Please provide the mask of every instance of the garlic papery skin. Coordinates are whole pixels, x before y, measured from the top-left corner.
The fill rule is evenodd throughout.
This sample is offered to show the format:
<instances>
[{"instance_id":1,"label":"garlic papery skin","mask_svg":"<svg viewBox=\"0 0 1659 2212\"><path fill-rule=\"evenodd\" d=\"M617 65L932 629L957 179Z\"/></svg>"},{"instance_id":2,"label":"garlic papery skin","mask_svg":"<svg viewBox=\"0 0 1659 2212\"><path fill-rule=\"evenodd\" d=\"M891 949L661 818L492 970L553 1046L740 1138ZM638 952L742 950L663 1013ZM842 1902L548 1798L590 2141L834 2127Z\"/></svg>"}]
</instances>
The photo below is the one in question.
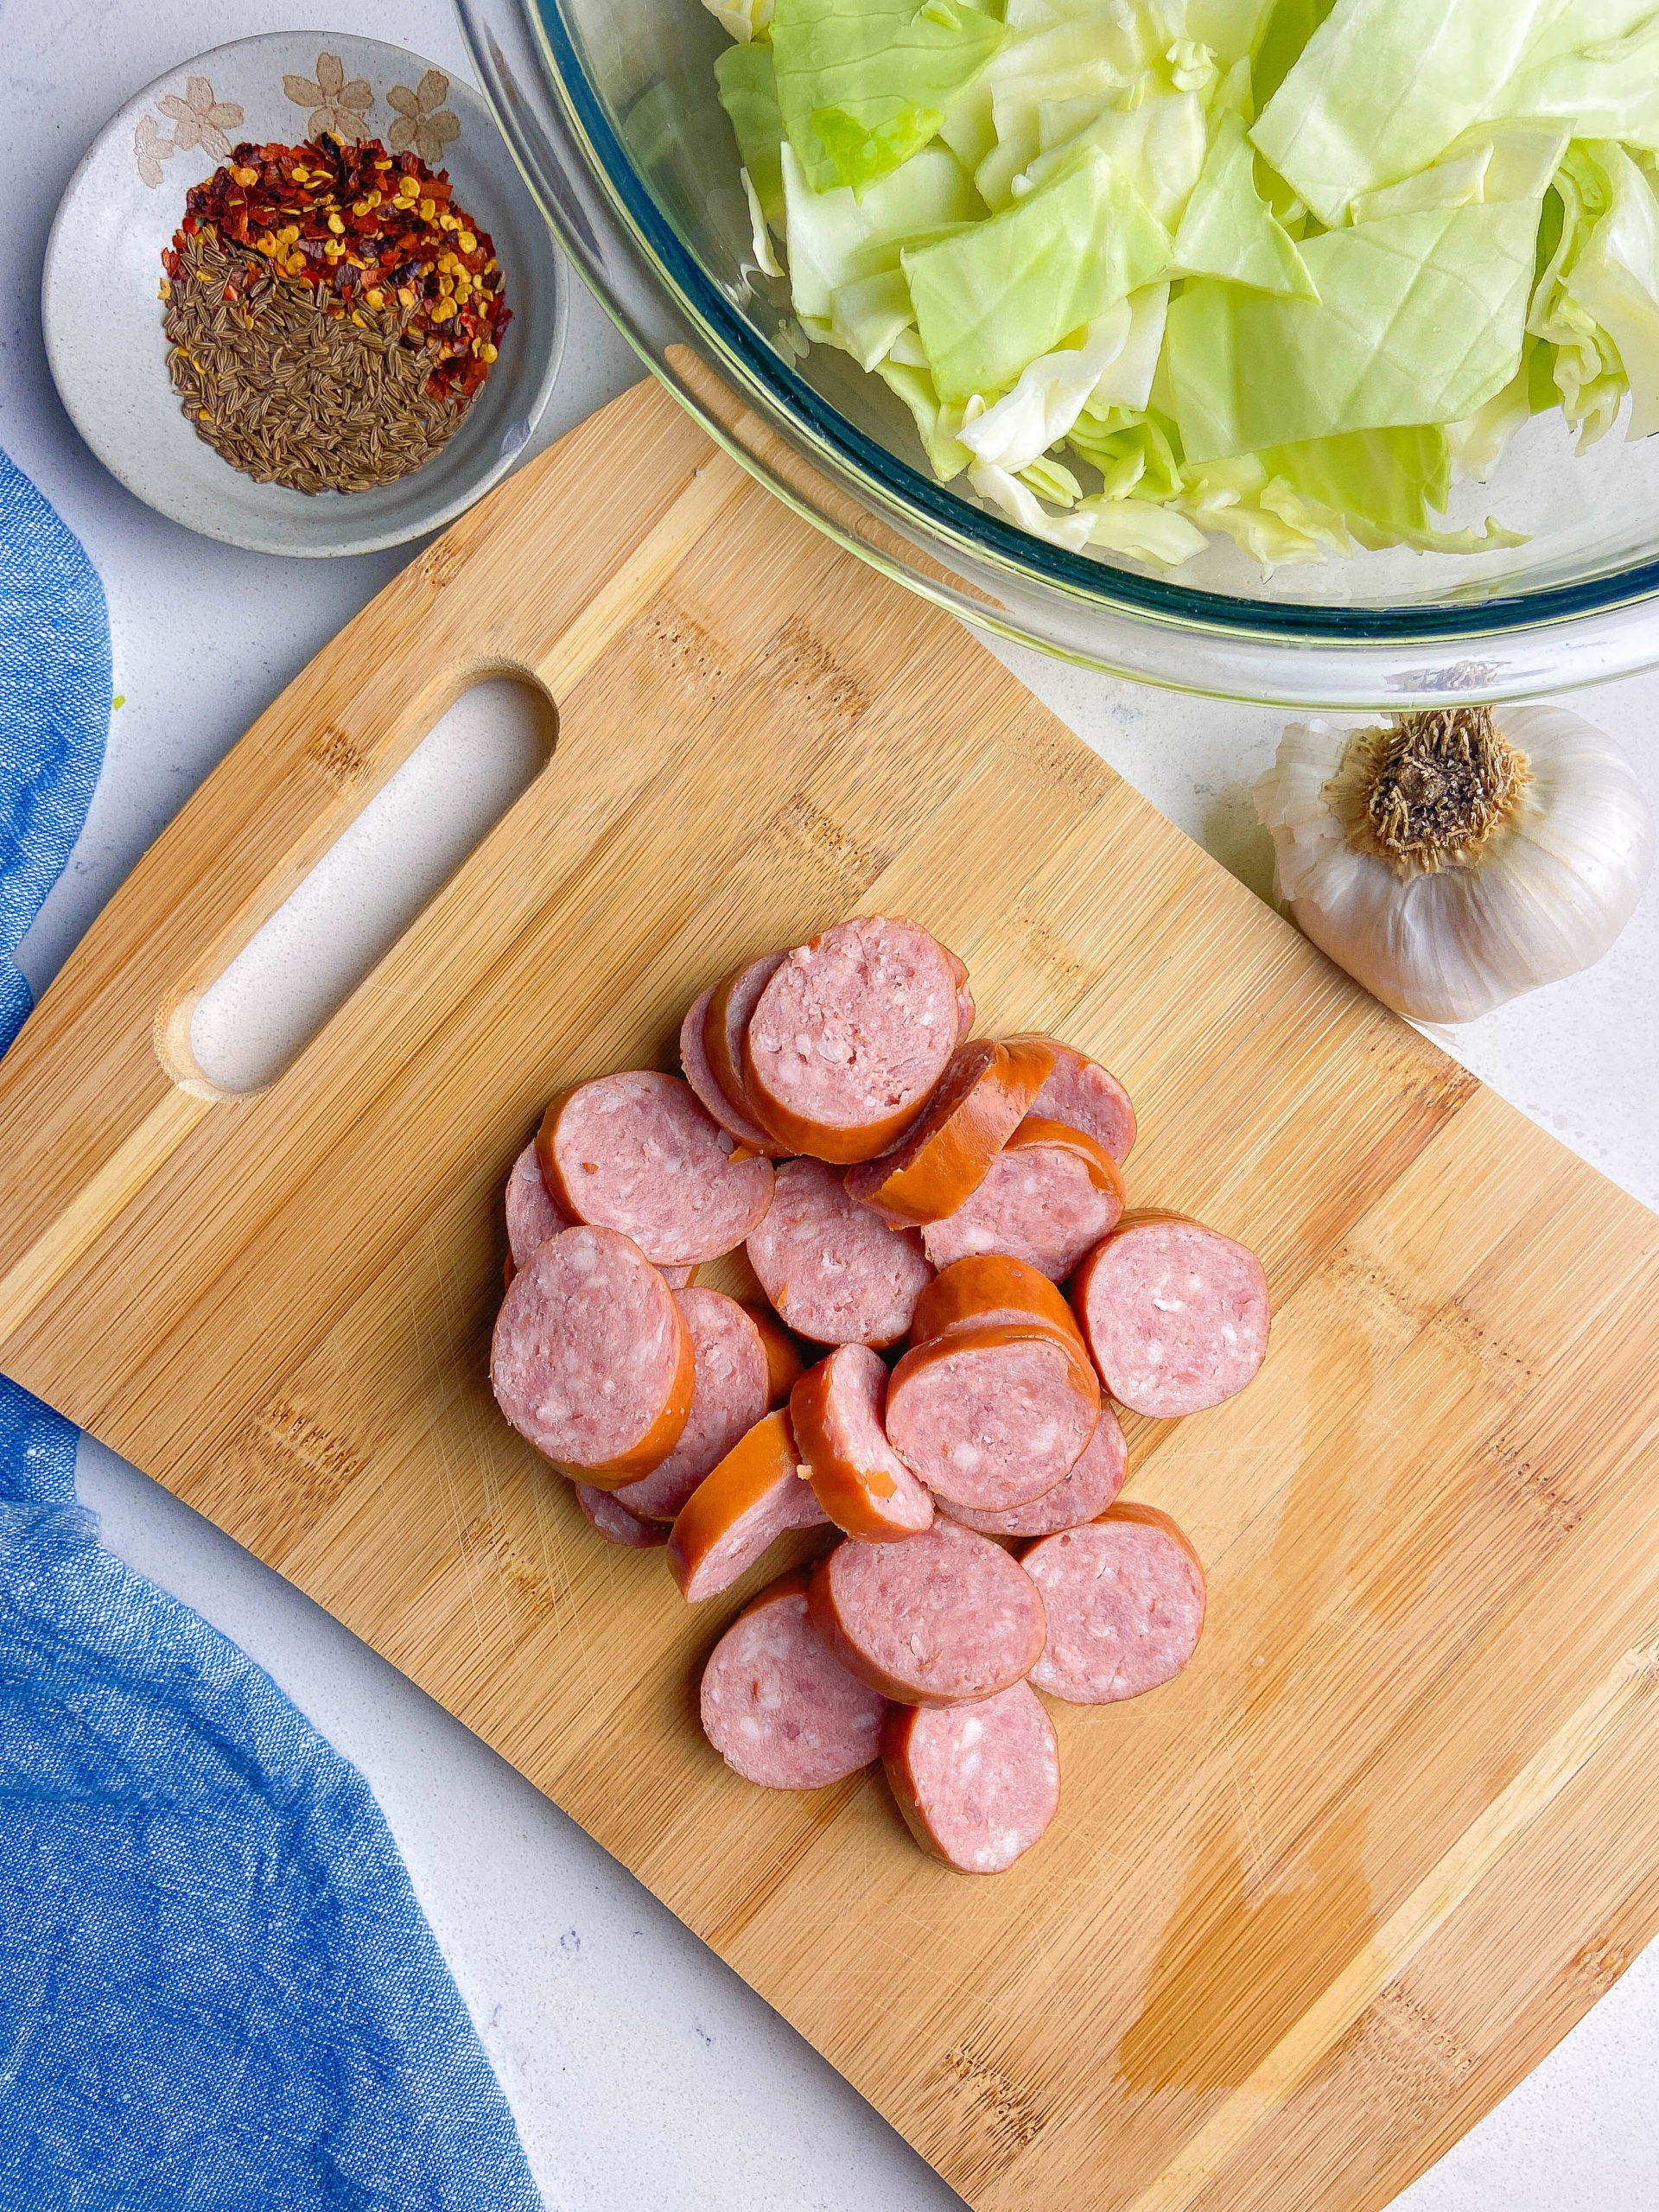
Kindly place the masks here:
<instances>
[{"instance_id":1,"label":"garlic papery skin","mask_svg":"<svg viewBox=\"0 0 1659 2212\"><path fill-rule=\"evenodd\" d=\"M1580 972L1603 957L1632 915L1654 867L1655 819L1628 759L1618 746L1579 715L1556 705L1504 709L1497 717L1503 738L1524 758L1504 818L1478 845L1427 864L1390 859L1377 850L1363 804L1367 760L1382 735L1316 720L1286 728L1275 762L1255 787L1257 813L1274 842L1274 896L1313 943L1394 1010L1421 1022L1452 1023L1472 1020L1526 991Z\"/></svg>"}]
</instances>

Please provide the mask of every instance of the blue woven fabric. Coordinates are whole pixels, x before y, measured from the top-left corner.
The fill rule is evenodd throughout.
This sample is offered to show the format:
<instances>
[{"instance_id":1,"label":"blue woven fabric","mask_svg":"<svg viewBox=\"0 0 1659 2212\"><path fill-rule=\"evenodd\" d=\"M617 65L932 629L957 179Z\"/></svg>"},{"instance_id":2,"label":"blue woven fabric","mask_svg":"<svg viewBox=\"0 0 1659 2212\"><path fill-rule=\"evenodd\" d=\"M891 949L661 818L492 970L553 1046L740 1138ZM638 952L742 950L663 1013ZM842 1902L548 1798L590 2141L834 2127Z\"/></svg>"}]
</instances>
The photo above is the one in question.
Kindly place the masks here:
<instances>
[{"instance_id":1,"label":"blue woven fabric","mask_svg":"<svg viewBox=\"0 0 1659 2212\"><path fill-rule=\"evenodd\" d=\"M204 1621L99 1548L95 1518L74 1502L75 1429L16 1385L0 1377L0 2212L538 2212L539 2202L506 2106L367 1786L259 1669ZM102 591L80 546L30 484L0 454L0 1049L22 1021L30 995L10 957L78 834L101 758L110 700L109 639Z\"/></svg>"}]
</instances>

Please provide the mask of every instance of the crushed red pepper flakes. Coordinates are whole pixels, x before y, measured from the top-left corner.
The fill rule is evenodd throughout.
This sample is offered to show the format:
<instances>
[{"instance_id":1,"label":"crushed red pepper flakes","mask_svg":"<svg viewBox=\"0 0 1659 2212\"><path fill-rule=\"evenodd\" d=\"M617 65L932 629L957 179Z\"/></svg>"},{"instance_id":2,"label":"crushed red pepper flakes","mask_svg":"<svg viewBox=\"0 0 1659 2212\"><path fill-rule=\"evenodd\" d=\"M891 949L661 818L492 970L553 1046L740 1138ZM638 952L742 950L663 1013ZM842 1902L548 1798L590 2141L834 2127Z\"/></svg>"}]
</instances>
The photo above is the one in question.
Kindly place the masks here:
<instances>
[{"instance_id":1,"label":"crushed red pepper flakes","mask_svg":"<svg viewBox=\"0 0 1659 2212\"><path fill-rule=\"evenodd\" d=\"M465 210L455 207L447 171L434 171L413 151L393 156L376 139L345 144L326 133L302 145L240 143L206 181L188 191L184 219L162 258L168 281L181 277L186 241L207 226L229 252L246 255L249 274L276 272L325 294L324 313L344 319L395 300L406 315L402 343L433 359L426 389L433 398L471 398L484 381L511 316L490 235ZM233 278L224 289L227 302L239 296Z\"/></svg>"}]
</instances>

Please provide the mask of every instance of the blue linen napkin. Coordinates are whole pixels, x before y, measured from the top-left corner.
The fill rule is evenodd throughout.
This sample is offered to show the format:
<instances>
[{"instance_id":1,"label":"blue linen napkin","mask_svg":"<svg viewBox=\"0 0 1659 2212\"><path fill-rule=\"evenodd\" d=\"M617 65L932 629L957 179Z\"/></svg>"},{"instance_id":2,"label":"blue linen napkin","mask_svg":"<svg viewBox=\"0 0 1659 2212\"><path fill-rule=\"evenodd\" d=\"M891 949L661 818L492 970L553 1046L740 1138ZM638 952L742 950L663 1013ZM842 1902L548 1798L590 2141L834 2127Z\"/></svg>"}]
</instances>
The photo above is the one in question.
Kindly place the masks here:
<instances>
[{"instance_id":1,"label":"blue linen napkin","mask_svg":"<svg viewBox=\"0 0 1659 2212\"><path fill-rule=\"evenodd\" d=\"M95 1516L74 1503L75 1427L0 1376L0 2212L540 2212L510 2113L368 1788L255 1664L199 1617L101 1550ZM32 1002L12 954L77 836L99 767L110 704L110 645L103 591L79 544L33 486L0 453L0 1051Z\"/></svg>"}]
</instances>

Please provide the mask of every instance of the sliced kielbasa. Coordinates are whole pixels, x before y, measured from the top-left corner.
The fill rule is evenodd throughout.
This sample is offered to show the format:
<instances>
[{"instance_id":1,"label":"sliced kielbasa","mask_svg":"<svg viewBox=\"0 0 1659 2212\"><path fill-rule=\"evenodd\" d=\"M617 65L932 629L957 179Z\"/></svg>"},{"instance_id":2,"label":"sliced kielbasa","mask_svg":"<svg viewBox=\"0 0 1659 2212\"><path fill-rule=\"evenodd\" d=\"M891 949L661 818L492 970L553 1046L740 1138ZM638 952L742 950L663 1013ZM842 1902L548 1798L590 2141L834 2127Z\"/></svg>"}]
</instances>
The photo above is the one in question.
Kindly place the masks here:
<instances>
[{"instance_id":1,"label":"sliced kielbasa","mask_svg":"<svg viewBox=\"0 0 1659 2212\"><path fill-rule=\"evenodd\" d=\"M757 1119L792 1151L845 1165L874 1158L900 1137L925 1106L957 1043L960 1018L957 977L950 957L926 931L908 922L877 917L841 924L788 954L763 988L744 1031L742 1068L745 1091Z\"/></svg>"},{"instance_id":2,"label":"sliced kielbasa","mask_svg":"<svg viewBox=\"0 0 1659 2212\"><path fill-rule=\"evenodd\" d=\"M680 1031L679 1051L683 1077L707 1111L747 1152L766 1157L779 1154L783 1149L747 1115L741 1103L726 1093L710 1062L705 1043L705 1020L716 988L712 986L700 995L687 1013Z\"/></svg>"},{"instance_id":3,"label":"sliced kielbasa","mask_svg":"<svg viewBox=\"0 0 1659 2212\"><path fill-rule=\"evenodd\" d=\"M1039 1497L1061 1481L1081 1455L1095 1429L1100 1409L1100 1387L1084 1354L1055 1331L1042 1327L990 1327L938 1338L906 1353L893 1374L886 1411L887 1440L905 1463L940 1497L976 1509L1002 1511Z\"/></svg>"},{"instance_id":4,"label":"sliced kielbasa","mask_svg":"<svg viewBox=\"0 0 1659 2212\"><path fill-rule=\"evenodd\" d=\"M878 1754L887 1701L842 1667L823 1644L809 1621L806 1570L797 1570L781 1577L746 1606L711 1653L702 1676L699 1707L705 1736L737 1774L769 1789L810 1789L837 1782L872 1763Z\"/></svg>"},{"instance_id":5,"label":"sliced kielbasa","mask_svg":"<svg viewBox=\"0 0 1659 2212\"><path fill-rule=\"evenodd\" d=\"M942 1498L938 1509L949 1517L988 1535L1034 1538L1078 1526L1095 1519L1116 1501L1126 1478L1127 1447L1121 1427L1109 1407L1103 1405L1094 1434L1071 1471L1058 1484L1027 1503L1000 1512L979 1510Z\"/></svg>"},{"instance_id":6,"label":"sliced kielbasa","mask_svg":"<svg viewBox=\"0 0 1659 2212\"><path fill-rule=\"evenodd\" d=\"M770 1400L767 1355L753 1319L740 1303L717 1292L692 1288L674 1294L692 1341L696 1370L694 1390L685 1427L674 1446L657 1468L615 1492L622 1505L634 1514L671 1522L701 1482L726 1453L767 1411Z\"/></svg>"},{"instance_id":7,"label":"sliced kielbasa","mask_svg":"<svg viewBox=\"0 0 1659 2212\"><path fill-rule=\"evenodd\" d=\"M747 1243L747 1255L767 1296L791 1331L816 1343L863 1342L880 1346L896 1342L910 1326L918 1299L931 1275L918 1230L893 1229L847 1195L841 1174L818 1160L798 1159L785 1162L777 1169L772 1204Z\"/></svg>"},{"instance_id":8,"label":"sliced kielbasa","mask_svg":"<svg viewBox=\"0 0 1659 2212\"><path fill-rule=\"evenodd\" d=\"M629 1238L607 1227L579 1224L543 1241L514 1279L501 1306L492 1343L491 1383L508 1422L547 1457L599 1487L613 1489L656 1465L674 1446L685 1426L695 1383L694 1354L683 1317L661 1275Z\"/></svg>"},{"instance_id":9,"label":"sliced kielbasa","mask_svg":"<svg viewBox=\"0 0 1659 2212\"><path fill-rule=\"evenodd\" d=\"M571 1221L547 1192L533 1139L515 1160L505 1186L505 1221L512 1270L522 1268L543 1241L571 1225Z\"/></svg>"},{"instance_id":10,"label":"sliced kielbasa","mask_svg":"<svg viewBox=\"0 0 1659 2212\"><path fill-rule=\"evenodd\" d=\"M1046 1634L1042 1605L1034 1586L1015 1560L989 1540L947 1521L936 1520L927 1531L891 1545L843 1541L820 1563L810 1580L810 1596L813 1625L842 1664L881 1694L902 1703L936 1706L989 1697L1027 1675L1041 1651Z\"/></svg>"},{"instance_id":11,"label":"sliced kielbasa","mask_svg":"<svg viewBox=\"0 0 1659 2212\"><path fill-rule=\"evenodd\" d=\"M596 1079L575 1087L549 1106L537 1140L538 1155L553 1197L572 1217L619 1230L632 1238L649 1259L664 1265L696 1264L729 1253L760 1224L772 1199L772 1167L766 1159L733 1160L733 1143L683 1081L653 1071L634 1071Z\"/></svg>"},{"instance_id":12,"label":"sliced kielbasa","mask_svg":"<svg viewBox=\"0 0 1659 2212\"><path fill-rule=\"evenodd\" d=\"M761 1141L754 1148L774 1157L786 1156L794 1147L780 1143L760 1124L744 1070L743 1042L752 1013L766 985L786 956L774 951L748 962L724 976L712 989L703 1020L703 1049L715 1080L744 1119L761 1128Z\"/></svg>"},{"instance_id":13,"label":"sliced kielbasa","mask_svg":"<svg viewBox=\"0 0 1659 2212\"><path fill-rule=\"evenodd\" d=\"M819 1503L831 1521L851 1536L870 1543L901 1541L931 1526L934 1514L932 1497L889 1446L881 1424L889 1376L877 1352L863 1344L845 1344L799 1378L791 1394L790 1412L797 1444Z\"/></svg>"},{"instance_id":14,"label":"sliced kielbasa","mask_svg":"<svg viewBox=\"0 0 1659 2212\"><path fill-rule=\"evenodd\" d=\"M1197 1645L1205 1615L1205 1581L1196 1554L1173 1520L1154 1507L1121 1503L1089 1524L1043 1538L1021 1554L1025 1570L1042 1592L1048 1622L1045 1652L1031 1671L1036 1686L1067 1702L1087 1704L1119 1701L1157 1687L1182 1671Z\"/></svg>"},{"instance_id":15,"label":"sliced kielbasa","mask_svg":"<svg viewBox=\"0 0 1659 2212\"><path fill-rule=\"evenodd\" d=\"M1084 1341L1071 1308L1053 1281L1027 1262L1004 1254L972 1255L944 1268L918 1298L909 1335L912 1347L944 1336L987 1326L1047 1326L1082 1349Z\"/></svg>"},{"instance_id":16,"label":"sliced kielbasa","mask_svg":"<svg viewBox=\"0 0 1659 2212\"><path fill-rule=\"evenodd\" d=\"M958 1046L925 1112L911 1131L893 1150L849 1169L845 1181L849 1195L897 1225L924 1225L951 1216L972 1197L1025 1117L1053 1065L1053 1053L1046 1043L1035 1039L977 1040Z\"/></svg>"},{"instance_id":17,"label":"sliced kielbasa","mask_svg":"<svg viewBox=\"0 0 1659 2212\"><path fill-rule=\"evenodd\" d=\"M827 1524L827 1518L801 1468L786 1409L767 1414L738 1441L691 1494L674 1522L669 1542L668 1562L684 1598L697 1603L731 1586L785 1531Z\"/></svg>"},{"instance_id":18,"label":"sliced kielbasa","mask_svg":"<svg viewBox=\"0 0 1659 2212\"><path fill-rule=\"evenodd\" d=\"M771 1307L759 1299L741 1301L758 1330L768 1365L768 1407L774 1408L786 1403L804 1365L800 1350L791 1334L779 1321Z\"/></svg>"},{"instance_id":19,"label":"sliced kielbasa","mask_svg":"<svg viewBox=\"0 0 1659 2212\"><path fill-rule=\"evenodd\" d=\"M1065 1124L1093 1137L1122 1166L1136 1141L1136 1119L1129 1095L1115 1076L1058 1039L1044 1037L1038 1040L1050 1046L1056 1054L1054 1067L1030 1110L1040 1116Z\"/></svg>"},{"instance_id":20,"label":"sliced kielbasa","mask_svg":"<svg viewBox=\"0 0 1659 2212\"><path fill-rule=\"evenodd\" d=\"M1094 1363L1113 1397L1132 1409L1154 1417L1179 1416L1214 1407L1239 1390L1256 1374L1267 1351L1270 1320L1267 1281L1259 1261L1247 1247L1197 1223L1169 1215L1128 1216L1079 1268L1072 1291L1074 1306Z\"/></svg>"},{"instance_id":21,"label":"sliced kielbasa","mask_svg":"<svg viewBox=\"0 0 1659 2212\"><path fill-rule=\"evenodd\" d=\"M584 1483L575 1485L578 1503L585 1517L599 1534L617 1545L636 1548L652 1548L667 1544L669 1531L665 1522L642 1517L619 1502L618 1495Z\"/></svg>"},{"instance_id":22,"label":"sliced kielbasa","mask_svg":"<svg viewBox=\"0 0 1659 2212\"><path fill-rule=\"evenodd\" d=\"M1020 1681L988 1700L933 1709L892 1706L882 1731L882 1761L896 1803L922 1848L960 1872L978 1874L1004 1872L1040 1838L1058 1809L1060 1783L1058 1743L1049 1715L1027 1683Z\"/></svg>"},{"instance_id":23,"label":"sliced kielbasa","mask_svg":"<svg viewBox=\"0 0 1659 2212\"><path fill-rule=\"evenodd\" d=\"M1028 1114L969 1199L953 1216L929 1225L923 1232L925 1249L937 1268L976 1254L1001 1253L1020 1257L1056 1282L1069 1275L1086 1253L1116 1224L1123 1211L1123 1187L1115 1160L1095 1139L1057 1122Z\"/></svg>"}]
</instances>

